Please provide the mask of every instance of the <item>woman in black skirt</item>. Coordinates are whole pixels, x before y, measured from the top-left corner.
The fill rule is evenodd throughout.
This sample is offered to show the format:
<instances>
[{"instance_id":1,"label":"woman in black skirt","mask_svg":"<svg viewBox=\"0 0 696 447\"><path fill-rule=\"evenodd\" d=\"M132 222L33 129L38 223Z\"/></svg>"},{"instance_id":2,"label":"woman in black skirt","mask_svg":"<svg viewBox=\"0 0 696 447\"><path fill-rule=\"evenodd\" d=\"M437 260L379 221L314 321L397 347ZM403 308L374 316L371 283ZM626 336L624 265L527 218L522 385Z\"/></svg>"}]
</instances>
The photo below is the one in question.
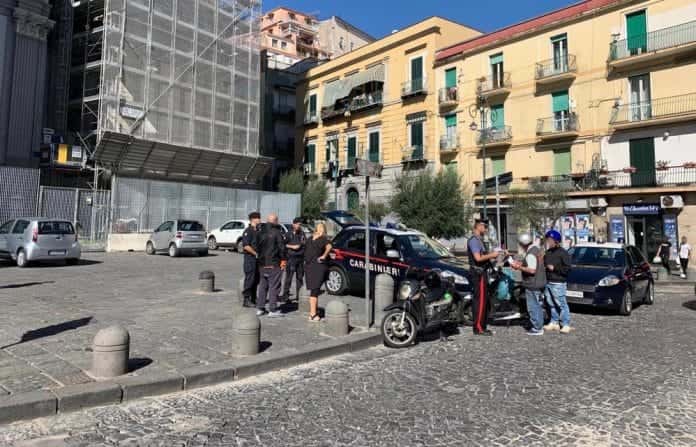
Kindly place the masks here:
<instances>
[{"instance_id":1,"label":"woman in black skirt","mask_svg":"<svg viewBox=\"0 0 696 447\"><path fill-rule=\"evenodd\" d=\"M317 322L321 320L317 310L318 302L318 297L321 291L322 284L324 283L327 270L326 261L332 247L326 235L326 228L323 223L319 223L316 227L315 231L311 239L306 242L304 257L305 265L305 281L307 289L310 291L310 321Z\"/></svg>"}]
</instances>

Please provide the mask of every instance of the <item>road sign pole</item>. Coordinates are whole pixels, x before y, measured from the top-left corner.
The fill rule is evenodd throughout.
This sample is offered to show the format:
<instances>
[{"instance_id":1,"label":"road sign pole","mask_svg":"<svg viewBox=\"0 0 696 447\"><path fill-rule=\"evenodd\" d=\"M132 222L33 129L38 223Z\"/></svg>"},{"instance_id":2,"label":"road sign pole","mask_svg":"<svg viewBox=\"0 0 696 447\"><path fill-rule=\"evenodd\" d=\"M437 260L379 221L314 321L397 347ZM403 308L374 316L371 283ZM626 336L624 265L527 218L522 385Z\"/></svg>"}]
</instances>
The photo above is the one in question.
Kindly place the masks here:
<instances>
[{"instance_id":1,"label":"road sign pole","mask_svg":"<svg viewBox=\"0 0 696 447\"><path fill-rule=\"evenodd\" d=\"M500 223L500 202L499 181L499 177L497 174L495 177L496 203L496 231L498 239L498 245L501 246L502 242Z\"/></svg>"},{"instance_id":2,"label":"road sign pole","mask_svg":"<svg viewBox=\"0 0 696 447\"><path fill-rule=\"evenodd\" d=\"M370 177L366 175L365 180L365 289L366 323L368 330L371 326L372 321L371 314L371 303L370 298L371 294L370 281L370 230L369 207L369 189Z\"/></svg>"}]
</instances>

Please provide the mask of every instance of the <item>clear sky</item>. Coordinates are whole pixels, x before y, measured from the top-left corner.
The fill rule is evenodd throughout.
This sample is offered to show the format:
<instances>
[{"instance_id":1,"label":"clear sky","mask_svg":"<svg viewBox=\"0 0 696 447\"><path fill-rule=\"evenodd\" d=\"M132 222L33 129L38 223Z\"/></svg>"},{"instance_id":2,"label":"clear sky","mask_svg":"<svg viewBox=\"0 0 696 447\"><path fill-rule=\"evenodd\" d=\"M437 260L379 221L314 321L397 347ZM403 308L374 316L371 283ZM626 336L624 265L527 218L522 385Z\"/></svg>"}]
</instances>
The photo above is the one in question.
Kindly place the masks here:
<instances>
[{"instance_id":1,"label":"clear sky","mask_svg":"<svg viewBox=\"0 0 696 447\"><path fill-rule=\"evenodd\" d=\"M316 15L320 18L336 15L377 38L383 37L395 29L400 29L433 15L437 15L457 21L482 31L487 32L509 25L534 16L578 2L578 0L490 0L486 1L462 0L287 0L263 0L263 10L267 11L278 6L286 6L299 11Z\"/></svg>"}]
</instances>

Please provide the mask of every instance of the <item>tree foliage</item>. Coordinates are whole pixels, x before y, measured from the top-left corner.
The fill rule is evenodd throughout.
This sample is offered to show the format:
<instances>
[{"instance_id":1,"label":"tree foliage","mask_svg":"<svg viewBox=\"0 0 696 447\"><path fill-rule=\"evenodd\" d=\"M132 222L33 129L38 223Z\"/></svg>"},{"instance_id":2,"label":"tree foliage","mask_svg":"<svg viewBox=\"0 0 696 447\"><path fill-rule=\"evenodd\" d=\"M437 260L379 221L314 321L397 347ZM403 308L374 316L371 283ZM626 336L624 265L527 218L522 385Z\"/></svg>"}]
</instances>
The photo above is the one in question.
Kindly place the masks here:
<instances>
[{"instance_id":1,"label":"tree foliage","mask_svg":"<svg viewBox=\"0 0 696 447\"><path fill-rule=\"evenodd\" d=\"M390 213L390 209L388 204L380 202L369 201L369 211L370 221L378 223L382 221L384 217ZM357 214L363 220L365 213L365 207L363 203L356 210L350 210Z\"/></svg>"},{"instance_id":2,"label":"tree foliage","mask_svg":"<svg viewBox=\"0 0 696 447\"><path fill-rule=\"evenodd\" d=\"M278 188L280 192L285 193L289 193L300 194L304 192L305 185L303 172L299 169L295 169L285 173L280 176Z\"/></svg>"},{"instance_id":3,"label":"tree foliage","mask_svg":"<svg viewBox=\"0 0 696 447\"><path fill-rule=\"evenodd\" d=\"M321 219L321 212L325 207L328 196L328 190L325 182L319 179L311 179L305 186L302 196L302 213L303 217L311 219Z\"/></svg>"},{"instance_id":4,"label":"tree foliage","mask_svg":"<svg viewBox=\"0 0 696 447\"><path fill-rule=\"evenodd\" d=\"M403 175L396 180L395 193L391 202L392 211L396 213L406 226L419 230L433 237L440 238L454 238L464 235L468 229L471 216L466 195L461 185L461 179L455 172L448 170L443 170L434 175L427 171L414 175Z\"/></svg>"},{"instance_id":5,"label":"tree foliage","mask_svg":"<svg viewBox=\"0 0 696 447\"><path fill-rule=\"evenodd\" d=\"M529 190L512 190L510 202L511 204L511 216L517 224L520 229L528 229L538 234L542 234L561 217L566 214L566 207L567 193L566 189L557 185L540 183L535 185L530 185Z\"/></svg>"}]
</instances>

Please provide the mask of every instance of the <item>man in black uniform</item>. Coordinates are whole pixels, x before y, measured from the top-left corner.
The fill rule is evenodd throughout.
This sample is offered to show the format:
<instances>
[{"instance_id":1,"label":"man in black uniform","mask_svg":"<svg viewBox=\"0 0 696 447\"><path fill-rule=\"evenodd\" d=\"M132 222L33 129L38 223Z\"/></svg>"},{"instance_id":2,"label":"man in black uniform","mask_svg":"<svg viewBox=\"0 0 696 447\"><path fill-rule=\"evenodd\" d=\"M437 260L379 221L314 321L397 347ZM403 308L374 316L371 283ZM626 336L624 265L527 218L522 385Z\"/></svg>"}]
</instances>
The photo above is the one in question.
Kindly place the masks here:
<instances>
[{"instance_id":1,"label":"man in black uniform","mask_svg":"<svg viewBox=\"0 0 696 447\"><path fill-rule=\"evenodd\" d=\"M282 274L287 265L287 254L286 243L279 224L277 215L271 213L262 229L257 236L257 246L259 273L260 280L258 289L257 316L263 316L266 312L265 307L268 299L268 316L273 317L284 316L277 306L278 300L281 289Z\"/></svg>"},{"instance_id":2,"label":"man in black uniform","mask_svg":"<svg viewBox=\"0 0 696 447\"><path fill-rule=\"evenodd\" d=\"M490 262L498 256L498 253L487 253L483 240L483 238L487 230L487 223L482 220L476 220L473 231L473 236L467 241L470 270L470 274L472 279L473 299L472 305L474 325L473 326L473 331L475 335L494 335L491 331L487 329L488 311L487 288L488 282L486 272L486 268Z\"/></svg>"},{"instance_id":3,"label":"man in black uniform","mask_svg":"<svg viewBox=\"0 0 696 447\"><path fill-rule=\"evenodd\" d=\"M256 291L259 280L259 274L257 262L257 240L258 228L261 218L260 213L256 212L251 212L249 216L250 225L244 232L242 236L243 256L244 256L243 269L245 277L243 295L245 307L254 307L256 302Z\"/></svg>"},{"instance_id":4,"label":"man in black uniform","mask_svg":"<svg viewBox=\"0 0 696 447\"><path fill-rule=\"evenodd\" d=\"M286 247L288 250L288 263L286 271L283 295L285 301L290 301L289 294L293 276L296 275L296 292L295 299L299 299L299 291L303 284L304 268L304 250L306 239L301 227L302 220L298 218L293 219L292 231L286 235Z\"/></svg>"}]
</instances>

